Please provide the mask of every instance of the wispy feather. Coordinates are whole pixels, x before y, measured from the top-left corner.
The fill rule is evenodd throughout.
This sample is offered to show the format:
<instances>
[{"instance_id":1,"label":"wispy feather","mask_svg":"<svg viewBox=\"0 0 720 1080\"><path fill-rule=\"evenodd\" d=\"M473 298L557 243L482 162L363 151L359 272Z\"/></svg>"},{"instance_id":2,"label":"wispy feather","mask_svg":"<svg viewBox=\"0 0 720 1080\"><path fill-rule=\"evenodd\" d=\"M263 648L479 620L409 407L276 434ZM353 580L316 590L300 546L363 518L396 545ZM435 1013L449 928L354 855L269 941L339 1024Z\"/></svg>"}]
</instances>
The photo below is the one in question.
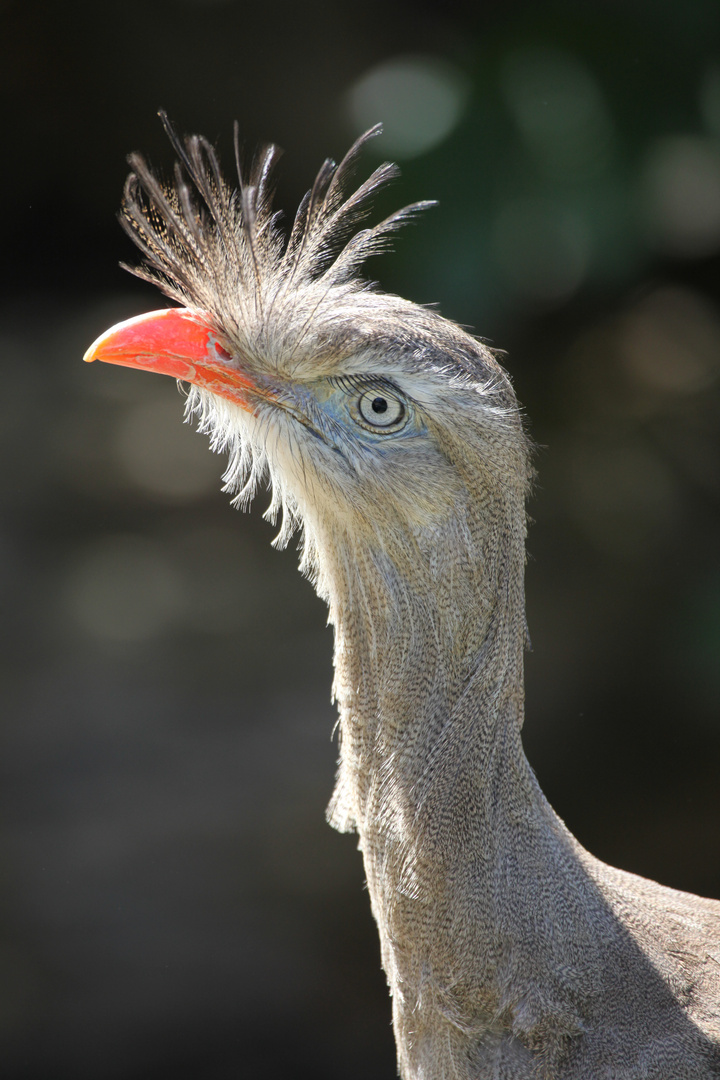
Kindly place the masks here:
<instances>
[{"instance_id":1,"label":"wispy feather","mask_svg":"<svg viewBox=\"0 0 720 1080\"><path fill-rule=\"evenodd\" d=\"M348 185L363 146L382 131L379 124L358 138L338 166L329 158L323 163L312 186L299 207L288 239L279 226L279 214L273 211L273 173L281 151L271 144L258 152L246 176L240 157L236 126L235 147L238 187L234 189L225 181L215 149L201 136L180 137L164 113L159 114L178 159L172 184L164 187L139 153L128 157L132 171L125 186L121 222L146 259L144 266L126 268L137 276L155 283L173 300L202 308L226 321L232 311L261 318L270 309L286 303L290 292L317 281L324 289L360 282L358 271L366 259L384 249L388 236L418 211L434 204L423 201L406 206L372 227L358 228L369 214L374 196L398 175L395 165L382 164L353 192Z\"/></svg>"}]
</instances>

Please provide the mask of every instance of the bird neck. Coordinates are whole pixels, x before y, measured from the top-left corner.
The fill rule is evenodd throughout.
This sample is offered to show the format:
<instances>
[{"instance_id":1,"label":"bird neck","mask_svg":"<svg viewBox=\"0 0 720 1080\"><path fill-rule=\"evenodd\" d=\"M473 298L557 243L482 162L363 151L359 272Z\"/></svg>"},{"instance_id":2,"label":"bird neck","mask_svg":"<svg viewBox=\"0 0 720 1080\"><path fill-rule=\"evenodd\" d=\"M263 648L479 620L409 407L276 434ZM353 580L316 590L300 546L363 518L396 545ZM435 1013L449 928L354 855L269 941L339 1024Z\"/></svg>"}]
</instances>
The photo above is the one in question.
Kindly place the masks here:
<instances>
[{"instance_id":1,"label":"bird neck","mask_svg":"<svg viewBox=\"0 0 720 1080\"><path fill-rule=\"evenodd\" d=\"M506 528L489 533L478 520L455 532L469 538L466 551L429 537L414 537L413 558L408 560L407 539L396 550L357 545L333 571L325 569L336 636L335 693L340 708L340 758L337 785L328 813L335 828L358 831L373 911L378 924L384 966L391 986L403 1076L421 1075L402 1060L409 1046L419 1047L420 1012L433 1000L432 1041L444 1024L489 1031L499 1015L521 1010L528 991L521 974L525 959L543 1002L551 1003L550 973L558 963L558 942L542 939L532 920L538 918L538 890L557 899L561 912L567 878L577 882L578 845L548 805L524 756L520 735L523 716L523 655L526 637L524 606L524 511L518 502ZM530 1026L537 1019L527 1007Z\"/></svg>"},{"instance_id":2,"label":"bird neck","mask_svg":"<svg viewBox=\"0 0 720 1080\"><path fill-rule=\"evenodd\" d=\"M522 787L530 775L519 737L523 719L523 655L526 638L524 605L525 519L521 496L499 516L510 524L504 530L486 528L487 516L479 517L470 502L456 509L451 529L406 531L377 545L354 536L322 546L324 550L344 553L341 562L323 567L335 636L335 696L340 710L340 760L338 782L330 812L332 823L341 830L357 829L362 837L371 831L427 855L435 822L446 818L451 835L460 840L459 800L473 792L492 793L497 776L514 776ZM481 812L475 794L471 795L475 816Z\"/></svg>"}]
</instances>

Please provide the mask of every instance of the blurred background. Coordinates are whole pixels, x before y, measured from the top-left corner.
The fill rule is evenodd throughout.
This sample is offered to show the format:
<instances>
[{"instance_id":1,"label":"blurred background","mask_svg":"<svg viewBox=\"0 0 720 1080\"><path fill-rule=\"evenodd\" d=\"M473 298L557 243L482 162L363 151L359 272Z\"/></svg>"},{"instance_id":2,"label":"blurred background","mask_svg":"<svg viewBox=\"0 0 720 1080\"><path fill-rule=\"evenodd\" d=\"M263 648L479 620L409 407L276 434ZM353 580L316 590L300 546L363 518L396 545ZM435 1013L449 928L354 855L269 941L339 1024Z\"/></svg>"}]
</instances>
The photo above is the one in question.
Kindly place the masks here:
<instances>
[{"instance_id":1,"label":"blurred background","mask_svg":"<svg viewBox=\"0 0 720 1080\"><path fill-rule=\"evenodd\" d=\"M383 157L398 160L404 173L377 213L423 197L440 201L368 270L386 288L441 309L504 350L538 450L526 589L534 651L528 655L526 747L549 798L586 847L608 861L682 889L720 897L720 7L715 0L609 0L594 2L366 0L361 4L232 0L6 0L0 4L0 68L4 137L0 337L4 395L0 585L3 619L0 773L0 1061L7 1080L293 1077L390 1079L395 1071L389 1007L355 839L333 833L322 818L333 783L331 640L323 607L296 571L296 551L273 552L261 505L240 516L219 489L223 463L182 420L183 401L172 381L80 361L88 344L113 322L165 303L117 266L136 257L115 220L129 151L141 150L166 173L173 160L155 112L162 105L181 130L207 134L231 169L234 117L249 149L269 139L283 146L277 201L290 215L327 154L338 158L361 130L382 119L386 132L364 154L365 173Z\"/></svg>"}]
</instances>

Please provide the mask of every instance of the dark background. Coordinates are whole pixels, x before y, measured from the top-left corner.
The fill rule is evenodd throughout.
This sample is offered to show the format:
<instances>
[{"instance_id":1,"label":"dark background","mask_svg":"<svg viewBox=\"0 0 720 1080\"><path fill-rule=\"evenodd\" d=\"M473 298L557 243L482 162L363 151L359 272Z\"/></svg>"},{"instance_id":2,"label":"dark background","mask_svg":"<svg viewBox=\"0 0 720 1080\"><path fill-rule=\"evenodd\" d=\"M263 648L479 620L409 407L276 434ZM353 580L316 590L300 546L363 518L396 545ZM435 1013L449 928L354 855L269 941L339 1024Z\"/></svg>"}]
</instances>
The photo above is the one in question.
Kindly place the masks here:
<instances>
[{"instance_id":1,"label":"dark background","mask_svg":"<svg viewBox=\"0 0 720 1080\"><path fill-rule=\"evenodd\" d=\"M295 570L296 552L274 553L260 507L241 517L220 491L222 463L181 420L183 403L172 381L80 361L86 346L114 320L164 305L158 295L117 268L134 255L115 220L129 150L140 149L165 171L173 160L155 113L162 105L181 129L206 133L230 167L234 117L249 148L270 138L284 146L277 201L291 213L325 155L339 156L362 127L384 118L387 132L364 156L364 172L384 156L398 158L404 174L377 212L423 197L441 202L368 269L387 288L441 308L503 349L538 447L527 584L533 651L528 657L526 747L551 801L583 843L602 858L675 887L720 897L720 513L720 7L715 0L620 0L602 3L378 3L139 0L0 3L3 210L0 309L4 442L0 577L3 611L0 821L0 1070L12 1080L264 1077L393 1077L390 1012L354 838L333 833L322 820L333 782L331 639L323 607Z\"/></svg>"}]
</instances>

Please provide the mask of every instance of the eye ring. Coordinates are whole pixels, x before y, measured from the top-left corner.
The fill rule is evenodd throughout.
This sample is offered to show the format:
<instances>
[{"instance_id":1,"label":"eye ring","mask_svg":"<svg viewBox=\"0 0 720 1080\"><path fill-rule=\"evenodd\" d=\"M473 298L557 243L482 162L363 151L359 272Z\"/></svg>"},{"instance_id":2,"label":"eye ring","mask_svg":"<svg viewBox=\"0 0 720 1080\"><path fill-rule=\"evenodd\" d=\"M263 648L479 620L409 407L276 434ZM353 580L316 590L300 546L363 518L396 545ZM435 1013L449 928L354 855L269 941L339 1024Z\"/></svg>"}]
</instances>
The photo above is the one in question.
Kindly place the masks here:
<instances>
[{"instance_id":1,"label":"eye ring","mask_svg":"<svg viewBox=\"0 0 720 1080\"><path fill-rule=\"evenodd\" d=\"M357 400L357 409L361 422L372 430L394 432L403 427L407 421L408 411L404 402L395 394L383 388L365 390Z\"/></svg>"}]
</instances>

